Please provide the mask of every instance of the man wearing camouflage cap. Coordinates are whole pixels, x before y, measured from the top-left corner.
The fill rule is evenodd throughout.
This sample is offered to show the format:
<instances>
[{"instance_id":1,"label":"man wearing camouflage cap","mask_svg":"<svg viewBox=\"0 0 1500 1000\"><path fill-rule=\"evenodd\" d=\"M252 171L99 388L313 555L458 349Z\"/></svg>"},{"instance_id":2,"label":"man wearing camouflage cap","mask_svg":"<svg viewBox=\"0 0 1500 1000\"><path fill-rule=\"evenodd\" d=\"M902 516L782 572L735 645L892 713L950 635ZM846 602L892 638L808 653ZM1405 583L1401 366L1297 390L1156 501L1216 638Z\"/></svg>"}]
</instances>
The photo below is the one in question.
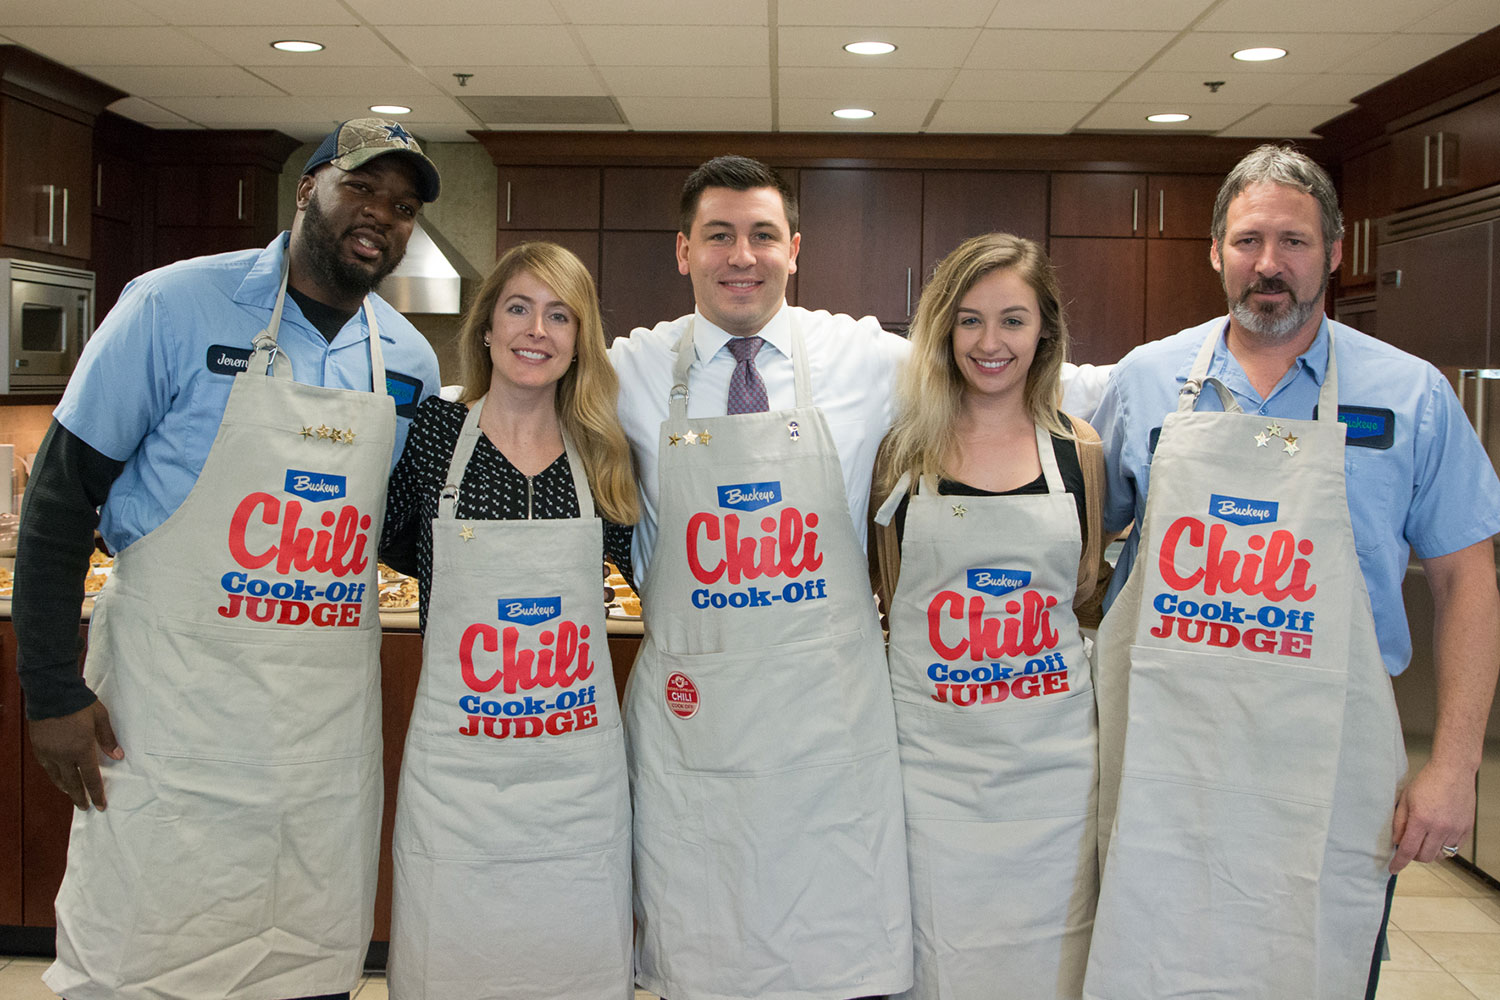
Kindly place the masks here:
<instances>
[{"instance_id":1,"label":"man wearing camouflage cap","mask_svg":"<svg viewBox=\"0 0 1500 1000\"><path fill-rule=\"evenodd\" d=\"M43 768L76 803L67 871L56 905L58 958L43 979L68 1000L223 997L250 1000L349 996L371 935L381 801L378 587L375 560L388 473L419 402L439 388L436 358L423 336L371 291L400 261L421 206L439 194L438 172L400 124L365 118L341 124L312 155L299 182L294 225L265 248L183 261L136 278L90 340L43 443L22 516L14 609L33 747ZM84 676L75 667L78 612L96 524L116 559L112 580L95 604Z\"/></svg>"}]
</instances>

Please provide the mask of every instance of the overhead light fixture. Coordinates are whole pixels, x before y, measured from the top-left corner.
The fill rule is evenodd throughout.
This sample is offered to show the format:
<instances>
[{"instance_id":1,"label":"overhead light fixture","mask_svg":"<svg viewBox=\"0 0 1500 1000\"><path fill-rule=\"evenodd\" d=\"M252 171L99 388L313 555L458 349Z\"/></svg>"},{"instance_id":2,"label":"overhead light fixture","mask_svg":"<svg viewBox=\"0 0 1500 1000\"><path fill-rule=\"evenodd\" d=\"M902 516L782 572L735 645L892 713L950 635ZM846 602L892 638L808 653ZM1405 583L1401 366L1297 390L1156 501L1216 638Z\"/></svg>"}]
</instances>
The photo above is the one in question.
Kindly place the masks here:
<instances>
[{"instance_id":1,"label":"overhead light fixture","mask_svg":"<svg viewBox=\"0 0 1500 1000\"><path fill-rule=\"evenodd\" d=\"M411 108L406 106L391 104L370 105L369 110L379 114L384 114L399 115L411 113Z\"/></svg>"},{"instance_id":2,"label":"overhead light fixture","mask_svg":"<svg viewBox=\"0 0 1500 1000\"><path fill-rule=\"evenodd\" d=\"M854 120L868 119L874 117L875 112L871 110L860 108L843 108L832 112L832 116L843 119Z\"/></svg>"},{"instance_id":3,"label":"overhead light fixture","mask_svg":"<svg viewBox=\"0 0 1500 1000\"><path fill-rule=\"evenodd\" d=\"M323 44L307 40L279 40L271 43L271 47L280 51L300 53L318 52L324 48Z\"/></svg>"},{"instance_id":4,"label":"overhead light fixture","mask_svg":"<svg viewBox=\"0 0 1500 1000\"><path fill-rule=\"evenodd\" d=\"M896 50L897 46L891 43L880 41L858 41L849 43L844 46L845 51L859 55L881 55L890 53Z\"/></svg>"},{"instance_id":5,"label":"overhead light fixture","mask_svg":"<svg viewBox=\"0 0 1500 1000\"><path fill-rule=\"evenodd\" d=\"M1147 116L1147 120L1154 123L1178 123L1190 120L1190 115L1182 113L1161 113Z\"/></svg>"},{"instance_id":6,"label":"overhead light fixture","mask_svg":"<svg viewBox=\"0 0 1500 1000\"><path fill-rule=\"evenodd\" d=\"M1254 62L1275 60L1287 56L1287 50L1277 47L1252 47L1235 51L1232 55L1235 60Z\"/></svg>"}]
</instances>

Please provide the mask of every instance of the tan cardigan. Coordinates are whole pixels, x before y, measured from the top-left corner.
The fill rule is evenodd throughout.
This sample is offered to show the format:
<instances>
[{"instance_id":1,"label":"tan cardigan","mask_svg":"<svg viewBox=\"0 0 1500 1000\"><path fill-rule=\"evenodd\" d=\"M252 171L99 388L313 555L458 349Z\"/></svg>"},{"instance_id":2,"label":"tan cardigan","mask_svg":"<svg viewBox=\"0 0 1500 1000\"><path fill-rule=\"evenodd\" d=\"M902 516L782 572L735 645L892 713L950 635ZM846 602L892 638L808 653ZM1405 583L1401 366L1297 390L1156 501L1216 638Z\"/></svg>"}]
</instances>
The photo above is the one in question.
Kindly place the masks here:
<instances>
[{"instance_id":1,"label":"tan cardigan","mask_svg":"<svg viewBox=\"0 0 1500 1000\"><path fill-rule=\"evenodd\" d=\"M1077 451L1084 484L1084 532L1074 609L1081 626L1096 628L1102 616L1102 600L1111 569L1101 558L1106 541L1101 525L1106 486L1102 446L1097 432L1084 420L1067 415L1077 439ZM885 526L874 523L873 516L887 497L871 495L869 506L869 562L872 587L880 602L882 618L888 615L900 572L901 553L895 523ZM879 483L884 477L887 458L886 446L883 442L876 460L872 483Z\"/></svg>"}]
</instances>

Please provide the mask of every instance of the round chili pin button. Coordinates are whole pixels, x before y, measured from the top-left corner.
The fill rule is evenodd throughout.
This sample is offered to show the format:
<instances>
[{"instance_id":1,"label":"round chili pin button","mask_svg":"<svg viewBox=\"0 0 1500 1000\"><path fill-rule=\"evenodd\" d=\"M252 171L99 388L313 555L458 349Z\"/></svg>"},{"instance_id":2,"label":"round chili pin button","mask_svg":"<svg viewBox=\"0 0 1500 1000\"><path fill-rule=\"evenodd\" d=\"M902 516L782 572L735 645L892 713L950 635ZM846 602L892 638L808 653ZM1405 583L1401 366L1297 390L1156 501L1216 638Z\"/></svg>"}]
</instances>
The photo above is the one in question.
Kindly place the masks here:
<instances>
[{"instance_id":1,"label":"round chili pin button","mask_svg":"<svg viewBox=\"0 0 1500 1000\"><path fill-rule=\"evenodd\" d=\"M667 678L665 694L668 709L679 718L688 719L694 716L699 709L700 699L698 690L692 681L682 672L674 672Z\"/></svg>"}]
</instances>

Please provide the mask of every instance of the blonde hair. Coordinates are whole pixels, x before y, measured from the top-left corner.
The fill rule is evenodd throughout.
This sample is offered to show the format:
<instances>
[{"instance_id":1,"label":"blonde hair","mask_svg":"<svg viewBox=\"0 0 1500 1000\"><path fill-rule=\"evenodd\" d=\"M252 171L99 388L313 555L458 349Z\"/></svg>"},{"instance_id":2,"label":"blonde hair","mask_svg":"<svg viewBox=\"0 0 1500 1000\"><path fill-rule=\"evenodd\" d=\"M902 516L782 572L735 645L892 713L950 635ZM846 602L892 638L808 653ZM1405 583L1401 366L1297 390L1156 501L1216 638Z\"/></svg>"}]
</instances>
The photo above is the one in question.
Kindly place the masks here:
<instances>
[{"instance_id":1,"label":"blonde hair","mask_svg":"<svg viewBox=\"0 0 1500 1000\"><path fill-rule=\"evenodd\" d=\"M1038 244L1004 232L971 237L942 260L922 292L910 332L914 350L897 386L898 415L885 445L887 456L877 488L885 496L903 472L913 477L942 475L948 458L966 384L953 355L952 338L960 301L978 281L996 270L1011 270L1027 282L1036 295L1041 321L1041 335L1024 386L1024 406L1034 422L1056 436L1073 438L1072 429L1058 417L1061 369L1069 347L1059 288L1052 263Z\"/></svg>"},{"instance_id":2,"label":"blonde hair","mask_svg":"<svg viewBox=\"0 0 1500 1000\"><path fill-rule=\"evenodd\" d=\"M556 386L555 404L559 422L578 450L595 500L602 515L619 524L632 524L639 520L639 505L628 443L617 418L618 378L607 357L600 308L594 283L584 264L570 251L551 242L534 241L517 245L504 254L481 285L463 320L460 334L459 355L463 391L459 400L471 404L489 392L494 365L484 339L491 329L495 307L508 281L525 271L550 288L577 318L576 359Z\"/></svg>"}]
</instances>

